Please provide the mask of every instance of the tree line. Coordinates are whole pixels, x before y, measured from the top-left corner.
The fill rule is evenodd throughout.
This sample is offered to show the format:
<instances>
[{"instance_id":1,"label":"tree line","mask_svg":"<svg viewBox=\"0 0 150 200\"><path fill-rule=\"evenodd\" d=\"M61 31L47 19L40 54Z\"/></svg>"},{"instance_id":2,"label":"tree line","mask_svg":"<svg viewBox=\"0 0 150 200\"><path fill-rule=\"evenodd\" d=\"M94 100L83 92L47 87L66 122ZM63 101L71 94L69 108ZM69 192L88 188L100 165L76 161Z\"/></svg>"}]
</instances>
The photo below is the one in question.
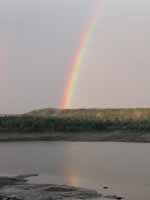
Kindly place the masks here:
<instances>
[{"instance_id":1,"label":"tree line","mask_svg":"<svg viewBox=\"0 0 150 200\"><path fill-rule=\"evenodd\" d=\"M8 132L12 133L15 132L49 132L84 132L89 131L94 132L122 131L149 132L150 130L150 119L133 120L129 119L121 120L118 119L114 120L106 120L94 118L80 118L60 117L56 116L46 117L21 116L1 116L0 119L0 131L1 133Z\"/></svg>"}]
</instances>

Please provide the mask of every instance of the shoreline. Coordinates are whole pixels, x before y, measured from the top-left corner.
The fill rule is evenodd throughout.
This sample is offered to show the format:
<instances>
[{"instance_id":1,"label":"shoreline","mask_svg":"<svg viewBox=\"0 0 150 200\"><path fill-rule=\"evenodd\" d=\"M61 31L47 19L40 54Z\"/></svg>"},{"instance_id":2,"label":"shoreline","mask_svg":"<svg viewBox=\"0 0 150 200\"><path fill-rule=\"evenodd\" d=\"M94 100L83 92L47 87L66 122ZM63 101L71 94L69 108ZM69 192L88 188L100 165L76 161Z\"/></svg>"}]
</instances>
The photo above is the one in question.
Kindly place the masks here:
<instances>
[{"instance_id":1,"label":"shoreline","mask_svg":"<svg viewBox=\"0 0 150 200\"><path fill-rule=\"evenodd\" d=\"M28 174L26 175L21 175L9 177L0 177L0 199L3 200L45 200L50 199L57 200L59 199L64 200L68 200L75 199L73 200L86 199L98 199L104 199L121 200L125 198L114 194L112 195L104 194L95 190L91 189L84 188L71 186L67 185L51 184L45 184L29 183L27 179L33 176L38 176L38 174ZM108 189L108 186L107 188L104 189Z\"/></svg>"},{"instance_id":2,"label":"shoreline","mask_svg":"<svg viewBox=\"0 0 150 200\"><path fill-rule=\"evenodd\" d=\"M84 132L78 133L66 133L59 132L55 133L0 133L0 142L19 142L46 141L50 141L55 142L59 141L66 142L121 142L140 143L150 143L150 133L140 133L120 132L106 132L100 133L96 132L88 133Z\"/></svg>"}]
</instances>

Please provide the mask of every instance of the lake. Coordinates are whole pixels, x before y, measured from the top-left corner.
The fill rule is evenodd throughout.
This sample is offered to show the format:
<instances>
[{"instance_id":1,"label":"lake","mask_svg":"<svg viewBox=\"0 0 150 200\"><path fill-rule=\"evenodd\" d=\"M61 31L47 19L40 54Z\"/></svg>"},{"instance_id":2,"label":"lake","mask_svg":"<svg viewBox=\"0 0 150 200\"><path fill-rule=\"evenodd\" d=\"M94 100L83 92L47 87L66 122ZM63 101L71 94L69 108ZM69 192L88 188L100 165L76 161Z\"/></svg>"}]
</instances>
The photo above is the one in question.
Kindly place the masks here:
<instances>
[{"instance_id":1,"label":"lake","mask_svg":"<svg viewBox=\"0 0 150 200\"><path fill-rule=\"evenodd\" d=\"M149 200L150 198L150 144L140 143L126 143L104 142L12 142L0 143L0 175L12 175L28 173L38 173L39 177L32 178L30 181L40 183L48 183L65 184L90 188L92 188L107 194L117 194L122 196L129 200ZM103 189L104 186L109 186L108 190Z\"/></svg>"}]
</instances>

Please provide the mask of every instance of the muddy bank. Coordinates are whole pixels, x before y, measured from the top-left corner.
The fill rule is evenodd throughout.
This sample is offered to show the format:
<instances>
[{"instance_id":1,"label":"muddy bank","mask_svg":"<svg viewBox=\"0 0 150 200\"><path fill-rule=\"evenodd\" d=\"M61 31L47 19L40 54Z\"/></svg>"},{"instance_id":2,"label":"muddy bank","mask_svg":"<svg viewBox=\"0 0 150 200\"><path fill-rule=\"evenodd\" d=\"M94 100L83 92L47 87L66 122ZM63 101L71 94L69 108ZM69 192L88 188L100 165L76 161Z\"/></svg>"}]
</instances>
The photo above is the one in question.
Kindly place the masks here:
<instances>
[{"instance_id":1,"label":"muddy bank","mask_svg":"<svg viewBox=\"0 0 150 200\"><path fill-rule=\"evenodd\" d=\"M102 141L121 142L138 142L149 143L150 141L150 133L142 133L122 132L106 132L102 133L96 132L87 133L89 132L73 133L67 133L59 132L56 132L52 133L1 133L0 136L0 142L17 141L86 141Z\"/></svg>"},{"instance_id":2,"label":"muddy bank","mask_svg":"<svg viewBox=\"0 0 150 200\"><path fill-rule=\"evenodd\" d=\"M116 195L112 195L106 196L94 190L86 189L82 188L63 185L45 184L32 184L27 182L27 178L31 176L36 176L33 174L29 175L24 175L13 177L0 177L0 200L62 200L66 199L67 200L76 200L89 199L87 200L98 199L104 200L110 199L115 200L119 199L123 199L123 197L120 197Z\"/></svg>"}]
</instances>

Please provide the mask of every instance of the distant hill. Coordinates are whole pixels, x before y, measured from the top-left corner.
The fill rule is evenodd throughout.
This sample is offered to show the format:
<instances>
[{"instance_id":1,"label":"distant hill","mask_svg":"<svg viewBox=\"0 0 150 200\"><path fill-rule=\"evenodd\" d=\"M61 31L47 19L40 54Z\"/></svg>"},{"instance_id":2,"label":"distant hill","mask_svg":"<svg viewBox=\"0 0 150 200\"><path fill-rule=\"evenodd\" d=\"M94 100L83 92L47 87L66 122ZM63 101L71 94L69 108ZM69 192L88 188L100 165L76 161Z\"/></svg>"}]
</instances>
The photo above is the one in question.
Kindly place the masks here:
<instances>
[{"instance_id":1,"label":"distant hill","mask_svg":"<svg viewBox=\"0 0 150 200\"><path fill-rule=\"evenodd\" d=\"M46 109L42 109L34 110L24 114L23 115L31 116L40 117L46 117L56 115L59 113L60 113L61 110L54 108L44 108Z\"/></svg>"},{"instance_id":2,"label":"distant hill","mask_svg":"<svg viewBox=\"0 0 150 200\"><path fill-rule=\"evenodd\" d=\"M47 117L56 116L62 118L66 118L91 119L95 118L97 120L115 120L141 120L150 119L150 108L143 108L125 109L68 109L64 110L52 108L47 108L45 109L35 110L28 113L24 114L25 116L42 117Z\"/></svg>"},{"instance_id":3,"label":"distant hill","mask_svg":"<svg viewBox=\"0 0 150 200\"><path fill-rule=\"evenodd\" d=\"M0 116L0 141L25 140L46 140L55 141L59 140L74 141L119 141L146 142L150 142L150 108L121 109L68 109L64 110L52 108L47 108L45 109L35 110L21 115L5 116Z\"/></svg>"}]
</instances>

